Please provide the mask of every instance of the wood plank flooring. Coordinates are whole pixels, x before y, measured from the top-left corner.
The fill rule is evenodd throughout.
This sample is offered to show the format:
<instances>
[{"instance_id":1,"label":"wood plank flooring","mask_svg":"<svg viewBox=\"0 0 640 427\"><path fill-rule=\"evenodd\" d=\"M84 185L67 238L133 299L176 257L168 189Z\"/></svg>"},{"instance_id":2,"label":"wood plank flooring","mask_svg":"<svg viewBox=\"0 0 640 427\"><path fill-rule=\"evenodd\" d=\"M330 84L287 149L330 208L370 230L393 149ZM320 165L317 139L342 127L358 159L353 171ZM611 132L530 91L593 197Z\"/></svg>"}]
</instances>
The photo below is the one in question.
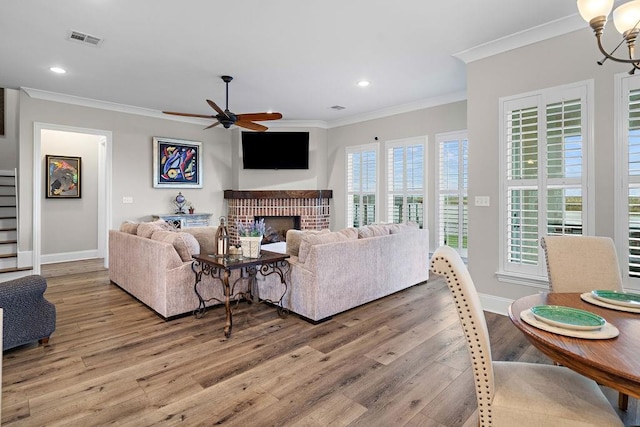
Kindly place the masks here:
<instances>
[{"instance_id":1,"label":"wood plank flooring","mask_svg":"<svg viewBox=\"0 0 640 427\"><path fill-rule=\"evenodd\" d=\"M48 278L47 298L57 305L57 329L46 346L29 345L7 351L3 356L2 423L7 426L85 426L102 425L145 426L203 425L258 426L477 426L476 404L468 353L449 292L443 281L435 277L428 282L339 315L315 326L293 315L281 320L271 305L241 303L235 310L233 336L226 340L223 334L224 310L216 307L200 319L189 316L166 322L109 281L101 260L45 266L42 273ZM548 359L528 344L506 317L486 313L496 360L518 360L549 363ZM637 400L630 399L630 410L622 416L627 425L637 423ZM613 403L618 393L606 391Z\"/></svg>"}]
</instances>

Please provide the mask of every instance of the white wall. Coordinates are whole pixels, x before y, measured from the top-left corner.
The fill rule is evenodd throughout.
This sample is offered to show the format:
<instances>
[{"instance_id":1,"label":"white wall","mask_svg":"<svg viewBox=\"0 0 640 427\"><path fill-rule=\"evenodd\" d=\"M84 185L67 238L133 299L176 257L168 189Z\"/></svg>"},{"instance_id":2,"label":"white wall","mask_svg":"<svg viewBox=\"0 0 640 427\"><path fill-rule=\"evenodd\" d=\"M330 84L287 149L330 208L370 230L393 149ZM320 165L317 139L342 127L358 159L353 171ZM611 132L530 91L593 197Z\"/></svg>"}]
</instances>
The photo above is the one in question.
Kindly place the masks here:
<instances>
[{"instance_id":1,"label":"white wall","mask_svg":"<svg viewBox=\"0 0 640 427\"><path fill-rule=\"evenodd\" d=\"M19 112L20 133L19 156L20 180L20 251L31 251L32 233L33 143L34 139L33 132L34 123L38 122L112 131L112 202L113 208L111 228L118 228L123 220L149 220L153 214L171 213L174 206L170 203L180 190L194 205L197 212L212 212L214 220L226 212L222 191L231 187L231 137L226 129L203 130L204 126L163 119L30 98L25 92L20 92ZM152 140L154 136L191 140L203 142L202 156L203 162L203 189L153 189L152 162ZM134 204L122 204L123 196L133 197ZM42 241L43 248L49 243Z\"/></svg>"},{"instance_id":2,"label":"white wall","mask_svg":"<svg viewBox=\"0 0 640 427\"><path fill-rule=\"evenodd\" d=\"M630 67L609 61L603 66L597 66L596 61L601 59L592 31L585 29L470 63L467 67L468 89L469 171L469 200L473 200L475 196L490 196L491 207L469 207L469 269L480 292L511 299L538 292L542 289L529 286L498 282L495 274L499 267L499 162L498 151L499 137L498 98L593 78L595 86L595 195L596 205L595 234L614 238L614 130L613 121L614 99L614 74L626 73Z\"/></svg>"},{"instance_id":3,"label":"white wall","mask_svg":"<svg viewBox=\"0 0 640 427\"><path fill-rule=\"evenodd\" d=\"M466 100L388 117L329 129L328 134L328 150L327 154L328 176L328 188L334 192L331 229L339 229L345 227L346 223L345 212L346 189L345 164L345 147L374 143L379 143L379 159L378 168L380 172L384 171L383 163L384 155L384 143L388 141L416 137L426 136L428 140L427 161L427 172L428 198L427 203L428 215L426 228L434 230L436 180L435 175L437 157L435 147L435 135L439 133L462 130L466 129L467 121ZM433 239L436 233L432 232L430 236L432 249L434 245Z\"/></svg>"}]
</instances>

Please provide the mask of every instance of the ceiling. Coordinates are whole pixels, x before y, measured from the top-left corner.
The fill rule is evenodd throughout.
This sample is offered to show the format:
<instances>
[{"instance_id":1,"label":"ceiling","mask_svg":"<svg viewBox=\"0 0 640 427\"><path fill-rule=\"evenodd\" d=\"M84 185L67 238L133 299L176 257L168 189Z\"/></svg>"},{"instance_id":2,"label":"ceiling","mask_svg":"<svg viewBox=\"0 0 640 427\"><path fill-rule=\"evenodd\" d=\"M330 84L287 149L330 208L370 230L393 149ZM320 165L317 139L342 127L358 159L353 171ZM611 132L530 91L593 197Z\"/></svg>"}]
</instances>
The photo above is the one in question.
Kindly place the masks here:
<instances>
[{"instance_id":1,"label":"ceiling","mask_svg":"<svg viewBox=\"0 0 640 427\"><path fill-rule=\"evenodd\" d=\"M449 0L440 2L420 0L326 0L312 3L298 0L246 1L192 0L180 2L173 0L23 0L2 2L0 9L0 87L15 88L23 87L160 111L166 110L215 115L204 99L211 99L224 108L226 95L220 76L227 73L235 78L230 84L229 109L237 113L280 111L285 121L321 121L330 125L443 99L463 99L466 88L465 60L473 52L509 49L505 42L531 32L565 32L577 29L575 0ZM71 29L103 39L99 47L67 39ZM48 71L51 66L62 66L68 72L61 76ZM366 89L356 85L363 78L372 82ZM338 112L330 107L338 105L346 108Z\"/></svg>"}]
</instances>

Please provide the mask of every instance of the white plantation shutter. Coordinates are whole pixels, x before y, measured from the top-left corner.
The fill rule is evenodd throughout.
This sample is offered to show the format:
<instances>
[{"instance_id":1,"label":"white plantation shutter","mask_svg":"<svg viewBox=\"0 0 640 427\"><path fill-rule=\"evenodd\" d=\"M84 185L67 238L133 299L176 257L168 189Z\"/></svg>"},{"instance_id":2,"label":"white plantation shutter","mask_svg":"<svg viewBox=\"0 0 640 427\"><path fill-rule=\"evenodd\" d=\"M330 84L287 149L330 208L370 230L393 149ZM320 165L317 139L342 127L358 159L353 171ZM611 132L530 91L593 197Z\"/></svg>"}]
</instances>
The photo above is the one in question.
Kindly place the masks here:
<instances>
[{"instance_id":1,"label":"white plantation shutter","mask_svg":"<svg viewBox=\"0 0 640 427\"><path fill-rule=\"evenodd\" d=\"M423 138L399 141L387 143L387 220L394 223L401 223L411 221L417 222L422 229L424 225L425 177L425 155L426 145Z\"/></svg>"},{"instance_id":2,"label":"white plantation shutter","mask_svg":"<svg viewBox=\"0 0 640 427\"><path fill-rule=\"evenodd\" d=\"M539 236L557 234L584 234L587 221L587 155L588 151L586 117L587 84L544 90L538 94L504 100L501 105L502 130L501 149L505 163L503 203L504 208L503 251L503 271L544 277L546 271L539 242Z\"/></svg>"},{"instance_id":3,"label":"white plantation shutter","mask_svg":"<svg viewBox=\"0 0 640 427\"><path fill-rule=\"evenodd\" d=\"M628 193L628 213L627 217L628 229L628 263L627 267L629 277L634 278L640 278L640 89L634 89L628 93L628 124L627 143Z\"/></svg>"},{"instance_id":4,"label":"white plantation shutter","mask_svg":"<svg viewBox=\"0 0 640 427\"><path fill-rule=\"evenodd\" d=\"M348 227L357 227L375 222L377 209L376 205L377 201L377 143L365 146L349 147L346 152L347 201L346 206L347 210L346 215Z\"/></svg>"},{"instance_id":5,"label":"white plantation shutter","mask_svg":"<svg viewBox=\"0 0 640 427\"><path fill-rule=\"evenodd\" d=\"M438 244L451 246L463 256L467 257L468 213L468 199L467 195L468 181L468 141L466 132L456 132L456 133L436 135L439 156L438 165L438 206L437 211L438 237Z\"/></svg>"}]
</instances>

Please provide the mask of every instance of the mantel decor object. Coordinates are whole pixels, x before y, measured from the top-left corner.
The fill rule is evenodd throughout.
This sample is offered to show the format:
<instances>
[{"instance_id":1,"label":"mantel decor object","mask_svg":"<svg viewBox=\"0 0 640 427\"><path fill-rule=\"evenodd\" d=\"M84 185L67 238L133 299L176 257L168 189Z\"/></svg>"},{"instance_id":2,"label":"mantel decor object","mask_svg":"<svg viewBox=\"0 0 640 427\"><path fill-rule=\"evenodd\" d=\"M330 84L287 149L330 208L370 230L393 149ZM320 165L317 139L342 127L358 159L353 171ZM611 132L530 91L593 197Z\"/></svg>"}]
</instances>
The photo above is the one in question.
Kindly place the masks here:
<instances>
[{"instance_id":1,"label":"mantel decor object","mask_svg":"<svg viewBox=\"0 0 640 427\"><path fill-rule=\"evenodd\" d=\"M180 191L173 201L174 205L176 206L176 210L175 213L178 214L185 214L184 207L187 202L185 197L183 196L181 192Z\"/></svg>"}]
</instances>

